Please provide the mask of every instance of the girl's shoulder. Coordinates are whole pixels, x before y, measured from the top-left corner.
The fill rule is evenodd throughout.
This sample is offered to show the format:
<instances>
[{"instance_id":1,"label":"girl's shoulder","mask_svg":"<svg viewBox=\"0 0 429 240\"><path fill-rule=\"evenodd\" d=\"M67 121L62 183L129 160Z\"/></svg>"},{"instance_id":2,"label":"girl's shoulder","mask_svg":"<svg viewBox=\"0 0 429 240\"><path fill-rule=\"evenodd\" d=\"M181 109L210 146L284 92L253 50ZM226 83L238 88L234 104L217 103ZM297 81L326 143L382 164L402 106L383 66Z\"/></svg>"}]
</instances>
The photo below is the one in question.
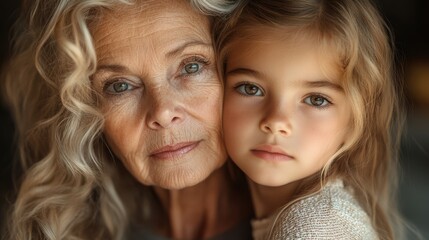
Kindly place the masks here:
<instances>
[{"instance_id":1,"label":"girl's shoulder","mask_svg":"<svg viewBox=\"0 0 429 240\"><path fill-rule=\"evenodd\" d=\"M359 204L355 198L352 190L344 186L342 180L337 180L329 183L320 191L312 195L297 201L280 212L273 226L270 239L296 239L298 238L307 239L377 239L377 235L373 228L369 217Z\"/></svg>"}]
</instances>

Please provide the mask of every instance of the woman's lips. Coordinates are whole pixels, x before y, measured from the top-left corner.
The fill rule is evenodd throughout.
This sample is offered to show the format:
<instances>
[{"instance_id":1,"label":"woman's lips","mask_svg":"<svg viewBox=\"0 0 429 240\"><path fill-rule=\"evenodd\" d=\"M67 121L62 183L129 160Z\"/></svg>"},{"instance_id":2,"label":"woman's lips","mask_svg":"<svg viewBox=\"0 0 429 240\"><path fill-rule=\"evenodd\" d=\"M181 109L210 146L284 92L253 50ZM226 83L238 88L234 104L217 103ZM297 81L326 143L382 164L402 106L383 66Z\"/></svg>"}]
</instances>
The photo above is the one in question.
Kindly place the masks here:
<instances>
[{"instance_id":1,"label":"woman's lips","mask_svg":"<svg viewBox=\"0 0 429 240\"><path fill-rule=\"evenodd\" d=\"M193 142L184 142L172 145L168 145L158 149L152 152L149 156L153 158L159 159L163 159L176 158L187 153L191 151L196 147L197 147L200 142L201 141L195 141Z\"/></svg>"},{"instance_id":2,"label":"woman's lips","mask_svg":"<svg viewBox=\"0 0 429 240\"><path fill-rule=\"evenodd\" d=\"M251 150L252 154L259 158L261 158L265 160L274 161L285 161L292 160L295 158L288 154L278 146L272 145L262 145L252 149Z\"/></svg>"}]
</instances>

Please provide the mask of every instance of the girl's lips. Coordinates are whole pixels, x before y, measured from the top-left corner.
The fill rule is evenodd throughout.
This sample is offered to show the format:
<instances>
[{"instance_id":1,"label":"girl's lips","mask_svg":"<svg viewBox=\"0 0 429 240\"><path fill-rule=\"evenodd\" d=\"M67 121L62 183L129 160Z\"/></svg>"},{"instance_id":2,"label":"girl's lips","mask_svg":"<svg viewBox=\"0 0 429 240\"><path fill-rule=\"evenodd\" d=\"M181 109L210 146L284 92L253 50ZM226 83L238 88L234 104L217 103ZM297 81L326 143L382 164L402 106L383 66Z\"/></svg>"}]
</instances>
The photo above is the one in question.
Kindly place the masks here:
<instances>
[{"instance_id":1,"label":"girl's lips","mask_svg":"<svg viewBox=\"0 0 429 240\"><path fill-rule=\"evenodd\" d=\"M259 158L261 158L265 160L278 161L285 161L292 160L295 158L288 154L282 149L278 146L274 145L261 145L253 149L251 149L252 154Z\"/></svg>"},{"instance_id":2,"label":"girl's lips","mask_svg":"<svg viewBox=\"0 0 429 240\"><path fill-rule=\"evenodd\" d=\"M192 142L184 142L172 145L168 145L161 148L157 149L150 154L149 156L153 158L159 159L163 159L176 158L187 153L191 151L199 145L200 141L196 141Z\"/></svg>"}]
</instances>

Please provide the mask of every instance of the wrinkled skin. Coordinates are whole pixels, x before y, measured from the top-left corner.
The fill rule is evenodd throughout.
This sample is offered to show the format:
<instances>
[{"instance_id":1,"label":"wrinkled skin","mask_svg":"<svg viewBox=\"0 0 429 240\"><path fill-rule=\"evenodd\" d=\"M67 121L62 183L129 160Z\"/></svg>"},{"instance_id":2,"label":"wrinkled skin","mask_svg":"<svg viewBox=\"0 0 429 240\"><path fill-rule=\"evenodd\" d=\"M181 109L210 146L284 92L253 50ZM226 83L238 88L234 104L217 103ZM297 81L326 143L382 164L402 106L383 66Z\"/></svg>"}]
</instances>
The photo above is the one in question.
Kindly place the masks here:
<instances>
[{"instance_id":1,"label":"wrinkled skin","mask_svg":"<svg viewBox=\"0 0 429 240\"><path fill-rule=\"evenodd\" d=\"M93 87L100 93L102 106L105 116L105 124L104 133L110 148L137 180L144 184L170 189L179 189L197 184L208 177L212 172L224 164L226 157L220 137L220 117L222 93L222 86L216 73L208 18L191 9L187 1L147 1L135 6L113 8L103 12L100 19L93 25L92 29L98 60L97 72L93 76Z\"/></svg>"}]
</instances>

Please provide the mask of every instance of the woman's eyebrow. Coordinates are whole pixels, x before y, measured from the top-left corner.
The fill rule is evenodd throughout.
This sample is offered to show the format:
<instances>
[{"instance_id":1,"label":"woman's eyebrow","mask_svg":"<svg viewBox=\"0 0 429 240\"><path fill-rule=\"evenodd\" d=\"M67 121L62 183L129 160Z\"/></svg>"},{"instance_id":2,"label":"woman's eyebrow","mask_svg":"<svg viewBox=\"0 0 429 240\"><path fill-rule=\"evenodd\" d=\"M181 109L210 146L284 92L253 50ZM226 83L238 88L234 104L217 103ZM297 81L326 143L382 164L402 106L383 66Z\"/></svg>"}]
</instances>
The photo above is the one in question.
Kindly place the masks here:
<instances>
[{"instance_id":1,"label":"woman's eyebrow","mask_svg":"<svg viewBox=\"0 0 429 240\"><path fill-rule=\"evenodd\" d=\"M167 57L173 57L179 54L185 50L187 48L193 46L201 46L210 48L212 44L201 41L188 41L179 45L175 48L168 52L166 54ZM96 73L97 73L101 71L118 72L127 72L130 70L125 66L117 64L103 64L96 67Z\"/></svg>"},{"instance_id":2,"label":"woman's eyebrow","mask_svg":"<svg viewBox=\"0 0 429 240\"><path fill-rule=\"evenodd\" d=\"M105 64L97 66L96 70L90 77L91 81L98 78L98 76L102 76L103 74L114 73L127 73L131 72L128 70L130 69L125 66L118 64Z\"/></svg>"},{"instance_id":3,"label":"woman's eyebrow","mask_svg":"<svg viewBox=\"0 0 429 240\"><path fill-rule=\"evenodd\" d=\"M166 57L172 57L176 56L182 52L187 48L191 46L198 46L198 45L206 47L210 47L213 46L209 43L203 41L195 40L191 40L193 41L188 41L178 45L178 46L166 53Z\"/></svg>"},{"instance_id":4,"label":"woman's eyebrow","mask_svg":"<svg viewBox=\"0 0 429 240\"><path fill-rule=\"evenodd\" d=\"M108 64L106 65L101 65L97 66L96 73L102 71L119 72L126 72L130 70L126 67L122 65L116 64Z\"/></svg>"}]
</instances>

